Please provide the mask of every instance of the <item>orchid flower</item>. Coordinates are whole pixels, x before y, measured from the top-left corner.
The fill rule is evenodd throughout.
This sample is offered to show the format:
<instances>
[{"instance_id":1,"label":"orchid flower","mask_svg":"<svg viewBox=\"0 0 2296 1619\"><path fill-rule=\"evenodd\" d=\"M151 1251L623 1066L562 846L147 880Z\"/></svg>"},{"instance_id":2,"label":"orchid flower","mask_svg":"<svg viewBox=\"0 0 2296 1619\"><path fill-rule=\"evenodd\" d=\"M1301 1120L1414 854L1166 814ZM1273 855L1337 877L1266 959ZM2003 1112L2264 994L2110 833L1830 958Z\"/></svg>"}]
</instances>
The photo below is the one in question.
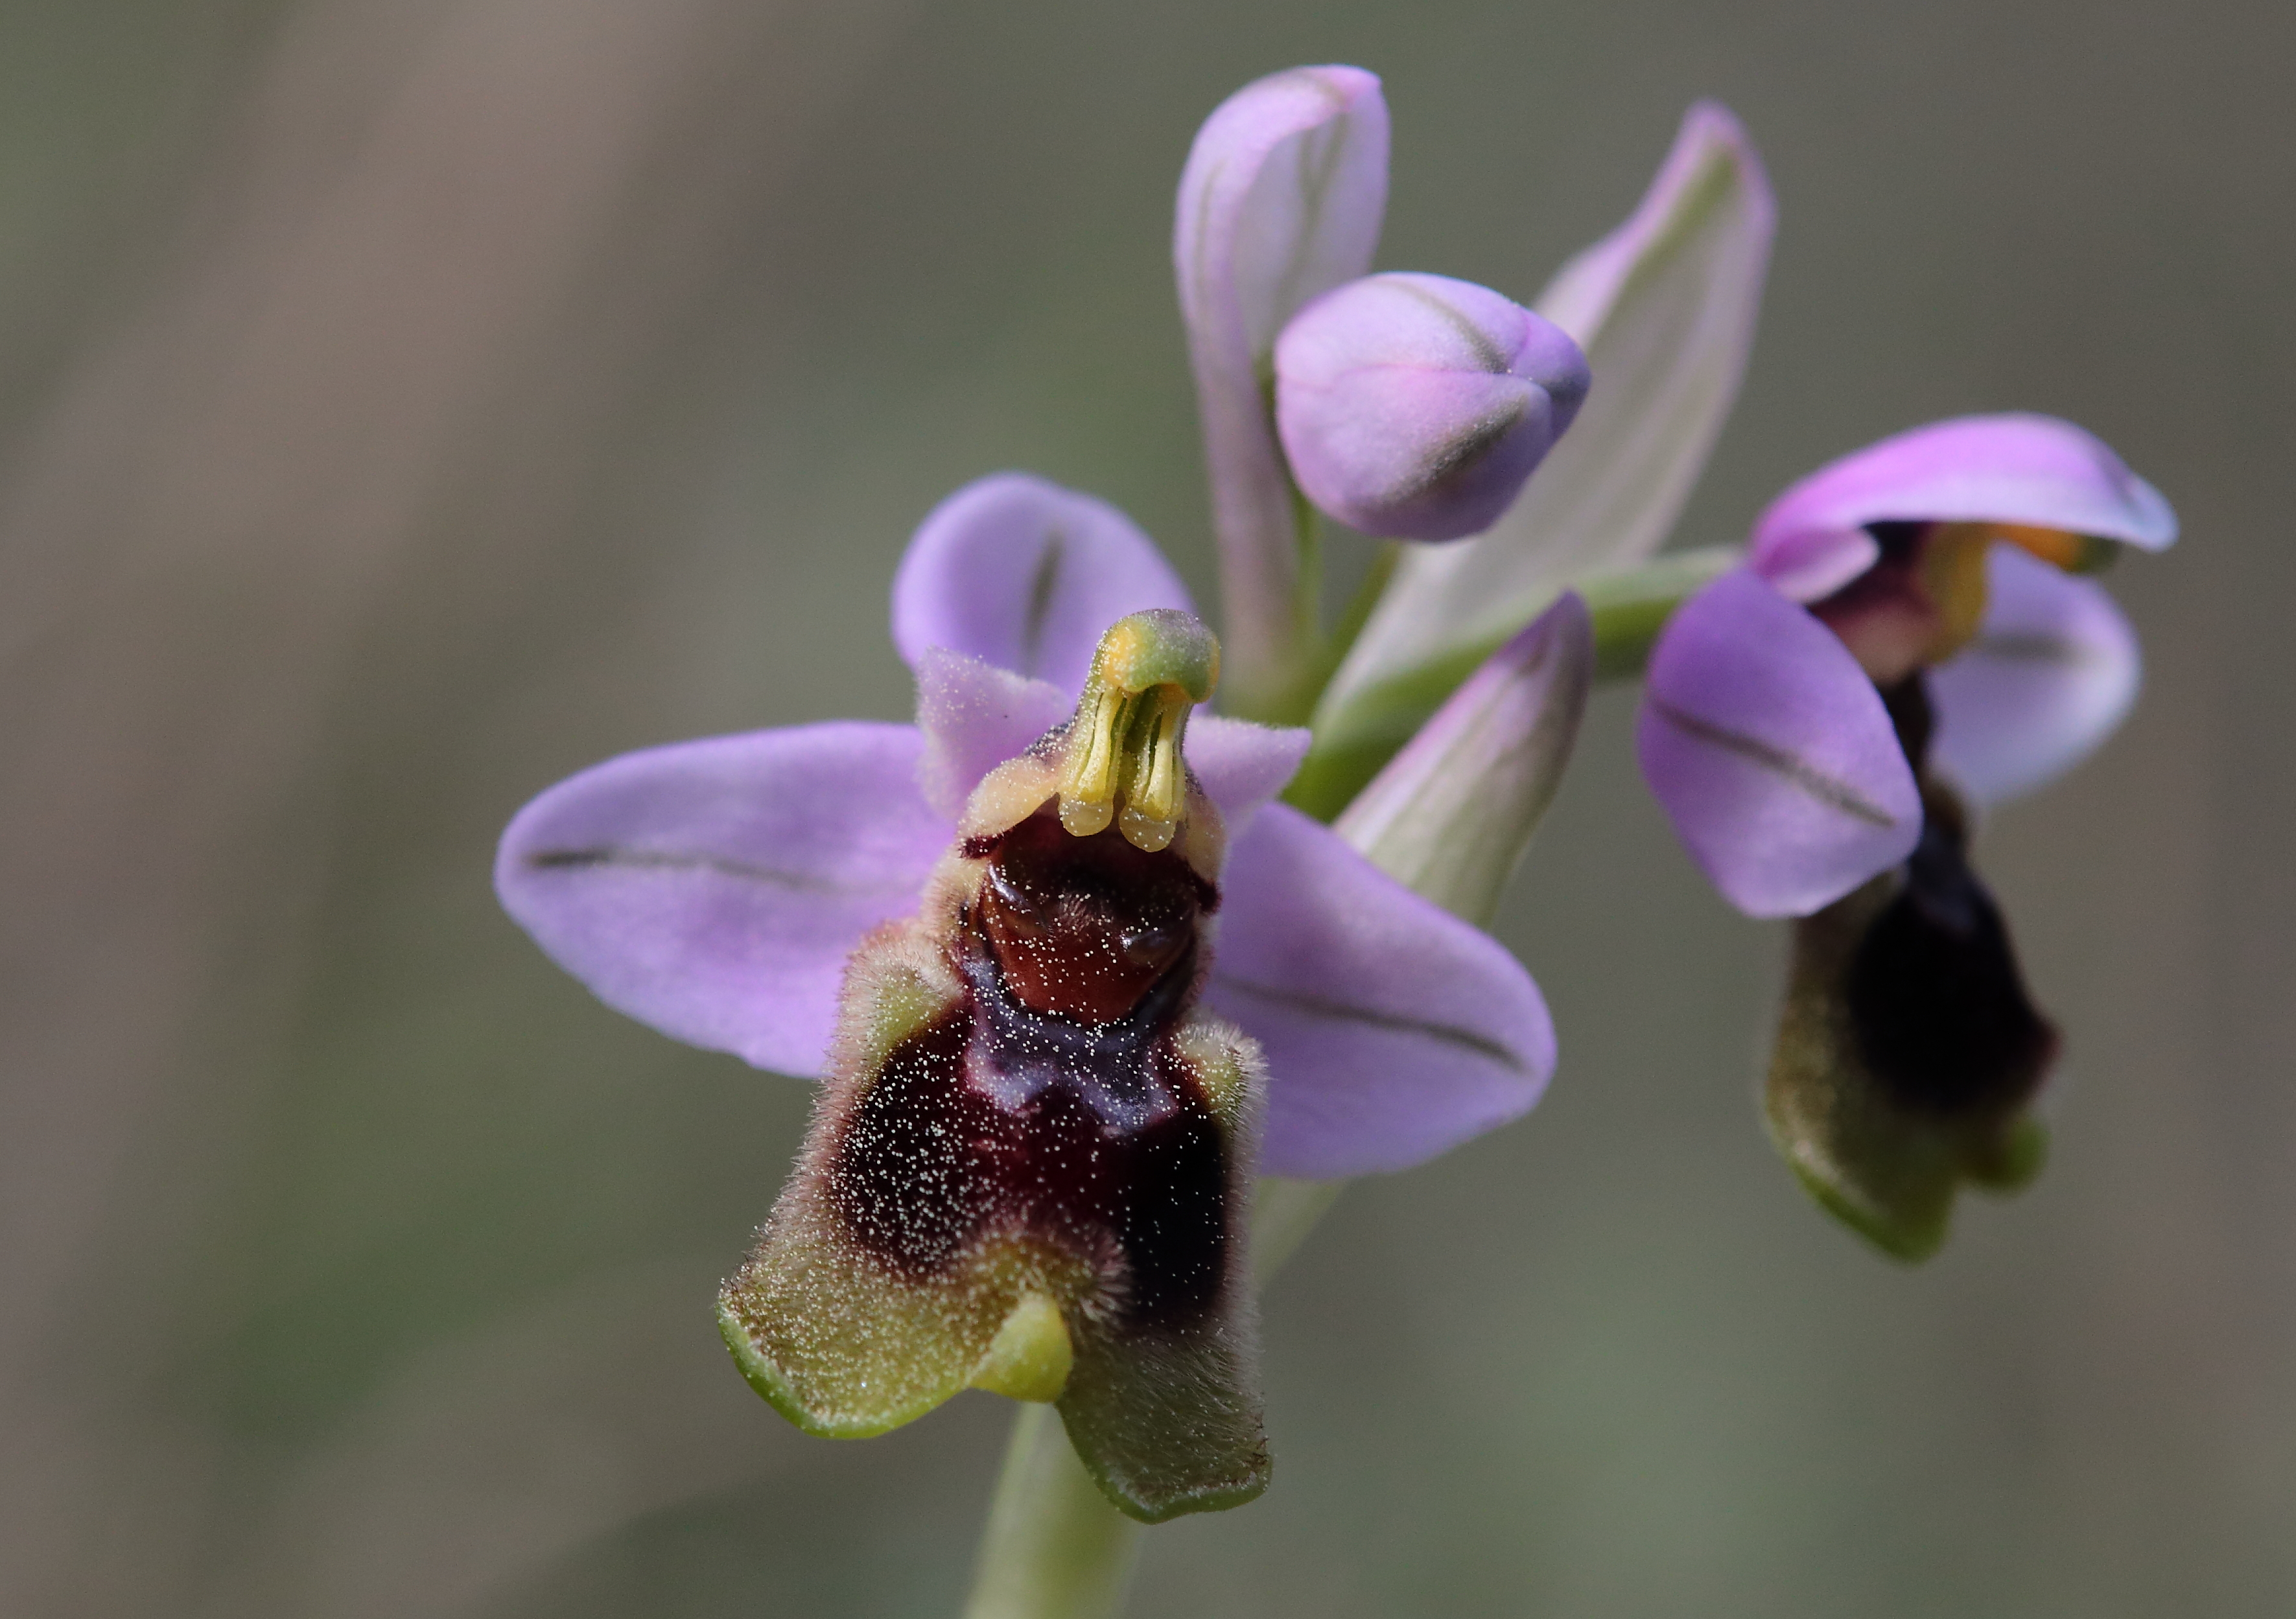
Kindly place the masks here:
<instances>
[{"instance_id":1,"label":"orchid flower","mask_svg":"<svg viewBox=\"0 0 2296 1619\"><path fill-rule=\"evenodd\" d=\"M971 1386L1028 1402L991 1520L978 1612L1041 1612L1062 1578L1108 1607L1126 1558L1095 1492L1144 1522L1248 1500L1266 1485L1250 1247L1283 1248L1340 1178L1415 1165L1527 1110L1554 1070L1554 1028L1529 973L1481 929L1562 773L1594 679L1648 671L1637 740L1646 775L1694 858L1742 910L1800 919L1768 1113L1786 1155L1822 1200L1897 1254L1933 1247L1959 1182L2011 1185L2037 1161L2030 1108L2056 1040L2026 996L1999 913L1966 860L1971 807L2031 788L2095 745L2134 697L2135 638L2100 588L2063 570L2174 537L2167 504L2087 434L2042 417L1972 418L1906 433L1814 474L1764 514L1749 552L1660 553L1736 395L1759 312L1775 209L1759 157L1726 110L1693 106L1643 201L1619 228L1565 264L1531 306L1446 276L1370 272L1387 196L1388 112L1374 75L1332 65L1276 73L1238 90L1200 128L1180 178L1172 254L1201 416L1226 622L1216 639L1147 536L1105 503L1013 472L951 495L918 528L893 580L891 638L917 682L914 725L840 721L682 743L613 758L542 793L504 832L496 880L506 910L600 1000L677 1038L824 1084L800 1165L719 1304L727 1345L758 1392L808 1432L857 1437L902 1425ZM1320 513L1397 540L1355 609L1327 628L1318 599ZM1052 1404L1085 1474L1045 1436Z\"/></svg>"},{"instance_id":2,"label":"orchid flower","mask_svg":"<svg viewBox=\"0 0 2296 1619\"><path fill-rule=\"evenodd\" d=\"M2040 1135L2028 1111L2056 1053L2057 1034L2030 1002L2000 912L1967 862L1971 810L2038 787L2077 762L2112 732L2134 699L2139 676L2136 636L2102 587L2067 570L2095 568L2121 546L2159 551L2176 538L2175 516L2161 495L2085 430L2053 418L2016 414L1953 419L1898 435L1830 464L1784 493L1757 522L1746 566L1713 582L1675 613L1652 653L1636 740L1645 775L1690 852L1729 901L1753 916L1798 916L1794 969L1767 1093L1771 1125L1790 1161L1824 1202L1891 1252L1917 1257L1938 1246L1958 1182L2011 1188L2037 1168Z\"/></svg>"},{"instance_id":3,"label":"orchid flower","mask_svg":"<svg viewBox=\"0 0 2296 1619\"><path fill-rule=\"evenodd\" d=\"M680 744L611 759L542 794L511 822L496 865L505 909L601 1000L676 1037L825 1084L800 1166L720 1305L726 1341L758 1392L809 1432L858 1436L904 1423L970 1385L1059 1406L1070 1442L1109 1500L1144 1520L1248 1500L1264 1485L1244 1214L1255 1170L1299 1184L1411 1166L1527 1110L1554 1068L1554 1030L1529 975L1480 928L1561 775L1593 666L1593 630L1576 595L1523 617L1335 828L1272 800L1298 769L1310 734L1203 713L1222 656L1153 544L1114 508L1027 476L1004 473L952 495L920 527L893 581L892 639L918 682L914 726L839 722ZM1588 380L1572 338L1490 291L1434 276L1362 277L1385 204L1386 110L1372 75L1327 67L1278 74L1242 89L1205 123L1183 176L1174 254L1198 381L1230 617L1230 679L1250 710L1306 712L1321 670L1300 635L1314 608L1313 521L1292 481L1369 491L1414 532L1451 533L1505 506L1572 420ZM1292 405L1279 442L1275 372Z\"/></svg>"},{"instance_id":4,"label":"orchid flower","mask_svg":"<svg viewBox=\"0 0 2296 1619\"><path fill-rule=\"evenodd\" d=\"M1480 928L1561 776L1595 666L1595 629L1577 594L1527 595L1418 711L1425 724L1331 826L1278 803L1311 735L1204 713L1221 654L1146 536L1104 503L1012 473L951 495L922 524L893 581L892 639L918 682L914 725L838 722L679 744L611 759L542 794L505 831L496 876L505 909L601 1000L678 1038L825 1084L800 1167L720 1305L728 1345L762 1394L808 1431L857 1436L904 1423L969 1385L1058 1405L1075 1449L1108 1499L1141 1519L1234 1503L1265 1483L1242 1214L1255 1170L1300 1184L1412 1166L1526 1110L1554 1068L1553 1026L1529 974ZM1385 201L1387 116L1374 77L1339 67L1293 70L1245 86L1206 120L1182 176L1174 256L1203 417L1237 706L1258 715L1306 714L1330 665L1316 639L1314 506L1430 539L1467 532L1512 505L1588 395L1578 332L1638 359L1635 388L1679 429L1635 441L1603 477L1631 481L1710 435L1734 383L1767 230L1767 205L1739 207L1751 159L1726 114L1701 110L1636 219L1556 281L1572 331L1484 289L1432 275L1365 276ZM1692 364L1669 366L1690 313Z\"/></svg>"},{"instance_id":5,"label":"orchid flower","mask_svg":"<svg viewBox=\"0 0 2296 1619\"><path fill-rule=\"evenodd\" d=\"M611 759L550 789L521 812L504 836L496 876L503 904L549 954L611 1006L683 1040L855 1091L855 1040L886 1045L887 1012L840 1032L839 995L901 999L848 959L903 920L958 904L945 867L983 834L984 801L1095 698L1095 654L1109 625L1139 613L1187 613L1188 595L1147 537L1109 505L1011 473L984 479L952 496L921 526L896 576L892 638L918 678L915 725L838 722L677 744ZM1530 976L1489 936L1384 874L1331 830L1271 799L1298 765L1308 735L1201 714L1185 725L1184 758L1210 852L1192 856L1209 948L1201 1004L1247 1038L1228 1069L1267 1072L1259 1169L1283 1176L1333 1177L1404 1168L1521 1114L1538 1097L1554 1063L1552 1024ZM1119 1241L1090 1287L1070 1286L1062 1312L1079 1358L1065 1383L1014 1383L996 1348L1006 1323L1048 1294L1009 1278L964 1312L886 1304L865 1264L806 1274L818 1310L873 1347L845 1386L807 1400L775 1366L756 1305L767 1286L756 1262L728 1287L729 1336L754 1381L800 1425L835 1435L882 1431L974 1382L1058 1394L1073 1439L1114 1500L1143 1517L1233 1502L1262 1477L1244 1462L1258 1432L1246 1320L1223 1316L1235 1361L1226 1385L1187 1410L1243 1410L1250 1434L1214 1458L1139 1423L1156 1371L1085 1356L1086 1344L1124 1343L1127 1249ZM1212 1203L1230 1213L1253 1154L1239 1128L1224 1122L1226 1162ZM977 1006L979 993L920 969L918 994ZM808 1163L834 1150L838 1103L824 1103ZM1136 1124L1104 1099L1093 1102L1111 1139ZM952 1253L1012 1210L985 1205ZM792 1188L818 1197L823 1176L801 1174Z\"/></svg>"},{"instance_id":6,"label":"orchid flower","mask_svg":"<svg viewBox=\"0 0 2296 1619\"><path fill-rule=\"evenodd\" d=\"M1566 591L1639 571L1659 588L1651 605L1660 614L1679 598L1682 571L1703 580L1705 560L1659 558L1733 405L1752 345L1776 212L1766 171L1749 135L1726 109L1703 102L1690 109L1644 196L1620 226L1563 264L1530 305L1539 323L1575 344L1592 379L1582 405L1569 410L1567 385L1553 397L1570 429L1483 531L1453 544L1401 547L1389 578L1314 704L1312 751L1286 798L1322 814L1338 814L1482 659Z\"/></svg>"}]
</instances>

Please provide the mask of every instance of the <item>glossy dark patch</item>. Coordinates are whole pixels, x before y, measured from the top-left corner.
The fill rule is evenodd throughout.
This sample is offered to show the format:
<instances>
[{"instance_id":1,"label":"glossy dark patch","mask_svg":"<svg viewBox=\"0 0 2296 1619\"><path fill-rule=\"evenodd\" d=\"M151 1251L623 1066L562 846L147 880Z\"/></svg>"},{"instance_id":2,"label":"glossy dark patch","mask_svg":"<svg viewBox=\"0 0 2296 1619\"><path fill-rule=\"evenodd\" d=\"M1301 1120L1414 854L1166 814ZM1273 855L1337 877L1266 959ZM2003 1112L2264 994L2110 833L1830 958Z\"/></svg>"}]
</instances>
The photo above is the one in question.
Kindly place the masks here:
<instances>
[{"instance_id":1,"label":"glossy dark patch","mask_svg":"<svg viewBox=\"0 0 2296 1619\"><path fill-rule=\"evenodd\" d=\"M1880 552L1872 565L1828 596L1810 604L1810 610L1823 621L1837 626L1883 608L1896 606L1927 612L1930 609L1928 592L1920 576L1922 543L1931 525L1925 522L1882 521L1866 525L1866 531L1876 542Z\"/></svg>"},{"instance_id":2,"label":"glossy dark patch","mask_svg":"<svg viewBox=\"0 0 2296 1619\"><path fill-rule=\"evenodd\" d=\"M1217 1301L1227 1265L1227 1153L1219 1124L1177 1065L1157 1078L1164 1110L1133 1128L1111 1128L1088 1086L1062 1074L1013 1100L964 1083L964 1048L982 1026L972 1013L962 1011L902 1043L849 1118L828 1178L831 1198L857 1240L869 1250L913 1275L930 1275L987 1226L1019 1226L1097 1262L1119 1252L1123 1261L1117 1314L1127 1322L1168 1326L1200 1319Z\"/></svg>"},{"instance_id":3,"label":"glossy dark patch","mask_svg":"<svg viewBox=\"0 0 2296 1619\"><path fill-rule=\"evenodd\" d=\"M2057 1048L2058 1034L2030 1002L2000 910L1967 863L1963 832L1952 810L1933 804L1926 815L1920 842L1907 863L1904 886L1871 927L1852 960L1846 989L1851 1022L1865 1064L1899 1104L1921 1111L1956 1116L2014 1112L2036 1093Z\"/></svg>"},{"instance_id":4,"label":"glossy dark patch","mask_svg":"<svg viewBox=\"0 0 2296 1619\"><path fill-rule=\"evenodd\" d=\"M1967 830L1958 801L1933 785L1923 794L1923 830L1905 870L1903 887L1872 925L1852 960L1846 988L1861 1059L1898 1103L1945 1116L2014 1111L2037 1092L2059 1044L2055 1030L2030 1003L2001 912L1967 860ZM1902 749L1917 775L1925 773L1935 721L1925 675L1918 672L1880 691ZM1874 525L1887 551L1899 536L1882 530L1919 529L1921 525Z\"/></svg>"},{"instance_id":5,"label":"glossy dark patch","mask_svg":"<svg viewBox=\"0 0 2296 1619\"><path fill-rule=\"evenodd\" d=\"M1880 551L1879 562L1909 566L1917 560L1922 539L1932 525L1929 520L1903 520L1885 519L1866 524L1866 532L1876 543Z\"/></svg>"},{"instance_id":6,"label":"glossy dark patch","mask_svg":"<svg viewBox=\"0 0 2296 1619\"><path fill-rule=\"evenodd\" d=\"M988 857L988 871L973 911L1013 997L1033 1010L1089 1024L1108 1024L1130 1015L1152 988L1193 948L1198 920L1218 896L1174 849L1142 852L1111 828L1086 838L1069 835L1049 806L1006 832Z\"/></svg>"},{"instance_id":7,"label":"glossy dark patch","mask_svg":"<svg viewBox=\"0 0 2296 1619\"><path fill-rule=\"evenodd\" d=\"M1894 684L1878 688L1906 758L1917 775L1925 768L1934 729L1934 713L1924 673L1917 672Z\"/></svg>"},{"instance_id":8,"label":"glossy dark patch","mask_svg":"<svg viewBox=\"0 0 2296 1619\"><path fill-rule=\"evenodd\" d=\"M1222 1129L1174 1045L1173 1032L1194 992L1207 886L1173 853L1144 854L1113 834L1072 838L1047 814L996 839L977 901L967 911L951 950L971 991L961 1009L898 1045L845 1121L829 1174L828 1192L855 1238L873 1254L915 1275L939 1270L983 1229L1017 1227L1056 1242L1100 1267L1112 1286L1110 1305L1124 1322L1170 1326L1198 1320L1218 1302L1228 1263L1229 1153Z\"/></svg>"}]
</instances>

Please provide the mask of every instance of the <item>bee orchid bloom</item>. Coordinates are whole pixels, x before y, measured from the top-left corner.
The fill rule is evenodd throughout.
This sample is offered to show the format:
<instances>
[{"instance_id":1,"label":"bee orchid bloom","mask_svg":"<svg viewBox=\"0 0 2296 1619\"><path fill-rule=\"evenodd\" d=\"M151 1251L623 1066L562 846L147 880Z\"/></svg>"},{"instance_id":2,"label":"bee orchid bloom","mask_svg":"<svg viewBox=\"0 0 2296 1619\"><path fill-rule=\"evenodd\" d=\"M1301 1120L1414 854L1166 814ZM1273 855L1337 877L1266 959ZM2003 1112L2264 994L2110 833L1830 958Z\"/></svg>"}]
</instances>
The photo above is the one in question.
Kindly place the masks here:
<instances>
[{"instance_id":1,"label":"bee orchid bloom","mask_svg":"<svg viewBox=\"0 0 2296 1619\"><path fill-rule=\"evenodd\" d=\"M1718 579L1678 609L1652 651L1636 742L1645 775L1688 849L1730 902L1754 916L1798 916L1794 969L1767 1094L1771 1126L1790 1160L1820 1199L1890 1251L1916 1258L1938 1246L1957 1182L2011 1188L2038 1167L2040 1135L2028 1111L2057 1051L2057 1034L2029 1001L2001 914L1967 861L1971 807L2015 795L2066 770L2111 732L2133 700L2139 674L2135 635L2101 586L2068 570L2093 568L2122 545L2157 551L2174 542L2176 519L2164 499L2082 429L2044 416L2005 415L1949 420L1897 436L1830 465L1786 491L1758 521L1746 567Z\"/></svg>"},{"instance_id":2,"label":"bee orchid bloom","mask_svg":"<svg viewBox=\"0 0 2296 1619\"><path fill-rule=\"evenodd\" d=\"M1001 474L959 491L922 525L896 576L893 640L918 675L916 725L838 722L677 744L611 759L543 793L509 825L496 869L503 904L551 956L610 1005L678 1038L792 1075L829 1078L805 1163L752 1259L725 1295L729 1337L752 1381L801 1427L839 1435L883 1431L972 1384L1058 1402L1078 1449L1111 1500L1144 1518L1234 1503L1263 1482L1240 1210L1250 1171L1324 1178L1408 1167L1521 1113L1538 1099L1554 1062L1552 1023L1529 974L1490 937L1383 874L1327 828L1272 800L1300 763L1307 735L1196 713L1217 666L1190 637L1187 594L1147 537L1111 507L1027 477ZM1140 1234L1185 1227L1201 1240L1180 1258ZM996 1168L950 1143L991 1142Z\"/></svg>"}]
</instances>

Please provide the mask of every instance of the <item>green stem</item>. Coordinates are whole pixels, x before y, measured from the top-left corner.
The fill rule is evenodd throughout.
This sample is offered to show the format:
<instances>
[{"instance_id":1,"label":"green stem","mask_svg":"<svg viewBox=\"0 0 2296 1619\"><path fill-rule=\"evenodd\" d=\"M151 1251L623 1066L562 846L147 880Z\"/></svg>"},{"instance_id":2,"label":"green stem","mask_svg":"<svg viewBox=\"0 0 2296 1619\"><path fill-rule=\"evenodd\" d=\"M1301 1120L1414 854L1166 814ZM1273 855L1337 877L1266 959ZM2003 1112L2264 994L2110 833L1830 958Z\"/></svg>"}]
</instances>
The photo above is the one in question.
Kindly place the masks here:
<instances>
[{"instance_id":1,"label":"green stem","mask_svg":"<svg viewBox=\"0 0 2296 1619\"><path fill-rule=\"evenodd\" d=\"M1682 601L1737 562L1742 554L1734 548L1715 547L1669 553L1638 568L1582 582L1579 587L1589 606L1595 632L1595 678L1602 682L1641 676L1660 633Z\"/></svg>"},{"instance_id":2,"label":"green stem","mask_svg":"<svg viewBox=\"0 0 2296 1619\"><path fill-rule=\"evenodd\" d=\"M1114 1619L1139 1553L1144 1525L1112 1508L1077 1460L1053 1407L1021 1403L976 1564L975 1583L963 1619ZM1259 1182L1253 1214L1253 1284L1262 1288L1336 1198L1344 1182L1265 1178Z\"/></svg>"},{"instance_id":3,"label":"green stem","mask_svg":"<svg viewBox=\"0 0 2296 1619\"><path fill-rule=\"evenodd\" d=\"M1222 706L1232 715L1271 724L1305 724L1333 665L1322 624L1323 517L1285 477L1292 563L1290 600L1268 622L1231 617ZM1232 550L1223 543L1223 590L1233 613L1238 585L1229 576Z\"/></svg>"},{"instance_id":4,"label":"green stem","mask_svg":"<svg viewBox=\"0 0 2296 1619\"><path fill-rule=\"evenodd\" d=\"M1519 620L1482 637L1455 644L1414 667L1387 676L1335 705L1324 702L1315 715L1315 738L1306 761L1283 794L1285 801L1326 822L1333 819L1480 664L1554 599L1548 594L1528 601ZM1679 602L1740 560L1733 547L1669 553L1636 568L1574 581L1591 610L1595 634L1595 678L1600 683L1639 676L1660 630Z\"/></svg>"},{"instance_id":5,"label":"green stem","mask_svg":"<svg viewBox=\"0 0 2296 1619\"><path fill-rule=\"evenodd\" d=\"M975 1582L964 1619L1113 1619L1139 1552L1142 1525L1120 1514L1107 1501L1075 1456L1055 1411L1047 1404L1021 1404L976 1566Z\"/></svg>"}]
</instances>

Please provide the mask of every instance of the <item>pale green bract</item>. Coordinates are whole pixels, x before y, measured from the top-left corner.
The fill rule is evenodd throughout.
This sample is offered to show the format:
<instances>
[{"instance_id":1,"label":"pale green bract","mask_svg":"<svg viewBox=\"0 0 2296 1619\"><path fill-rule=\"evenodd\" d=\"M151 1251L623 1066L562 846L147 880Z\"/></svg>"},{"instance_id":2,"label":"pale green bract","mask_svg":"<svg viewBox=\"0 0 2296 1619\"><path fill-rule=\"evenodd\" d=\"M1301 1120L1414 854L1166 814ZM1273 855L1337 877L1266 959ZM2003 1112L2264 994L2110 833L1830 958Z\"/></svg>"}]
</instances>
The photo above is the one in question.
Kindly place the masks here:
<instances>
[{"instance_id":1,"label":"pale green bract","mask_svg":"<svg viewBox=\"0 0 2296 1619\"><path fill-rule=\"evenodd\" d=\"M1318 704L1308 777L1332 776L1344 785L1327 795L1341 804L1470 670L1572 583L1644 562L1664 545L1735 399L1756 323L1774 222L1772 194L1758 156L1736 120L1719 106L1694 106L1652 188L1627 224L1566 264L1534 306L1581 344L1595 376L1594 388L1572 428L1498 523L1483 535L1455 544L1410 547Z\"/></svg>"}]
</instances>

